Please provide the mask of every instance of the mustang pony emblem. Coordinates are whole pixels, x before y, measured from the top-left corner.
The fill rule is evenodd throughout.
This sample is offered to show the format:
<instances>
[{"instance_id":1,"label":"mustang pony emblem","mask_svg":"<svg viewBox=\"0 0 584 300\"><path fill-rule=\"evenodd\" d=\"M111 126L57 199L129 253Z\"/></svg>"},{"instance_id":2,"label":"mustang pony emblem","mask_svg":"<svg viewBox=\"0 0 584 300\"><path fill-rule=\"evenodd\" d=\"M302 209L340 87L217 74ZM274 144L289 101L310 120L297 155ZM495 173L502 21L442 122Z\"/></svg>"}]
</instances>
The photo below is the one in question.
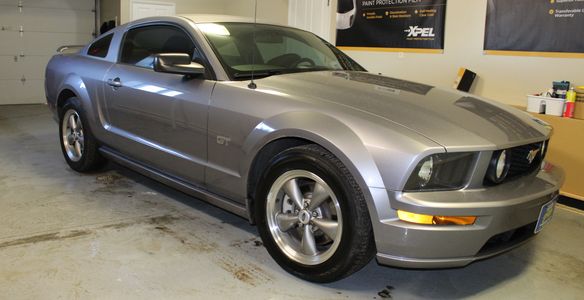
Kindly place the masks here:
<instances>
[{"instance_id":1,"label":"mustang pony emblem","mask_svg":"<svg viewBox=\"0 0 584 300\"><path fill-rule=\"evenodd\" d=\"M528 154L527 157L526 157L530 164L532 163L535 158L536 158L538 153L541 150L539 149L535 149L531 150Z\"/></svg>"}]
</instances>

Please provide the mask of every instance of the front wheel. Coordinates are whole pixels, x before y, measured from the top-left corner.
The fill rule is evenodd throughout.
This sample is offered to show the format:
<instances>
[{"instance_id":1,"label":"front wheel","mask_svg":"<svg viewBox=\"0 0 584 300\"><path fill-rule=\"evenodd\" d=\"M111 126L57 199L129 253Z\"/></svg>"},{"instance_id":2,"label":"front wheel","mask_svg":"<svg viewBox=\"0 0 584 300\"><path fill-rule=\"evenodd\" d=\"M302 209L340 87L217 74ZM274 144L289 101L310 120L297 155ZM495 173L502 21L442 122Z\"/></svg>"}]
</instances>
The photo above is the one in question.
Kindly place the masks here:
<instances>
[{"instance_id":1,"label":"front wheel","mask_svg":"<svg viewBox=\"0 0 584 300\"><path fill-rule=\"evenodd\" d=\"M349 171L333 154L316 145L307 145L289 149L276 156L264 174L257 192L256 213L260 235L270 255L287 271L303 279L315 282L329 282L338 280L355 272L369 262L374 253L374 247L371 223L366 204L361 191Z\"/></svg>"}]
</instances>

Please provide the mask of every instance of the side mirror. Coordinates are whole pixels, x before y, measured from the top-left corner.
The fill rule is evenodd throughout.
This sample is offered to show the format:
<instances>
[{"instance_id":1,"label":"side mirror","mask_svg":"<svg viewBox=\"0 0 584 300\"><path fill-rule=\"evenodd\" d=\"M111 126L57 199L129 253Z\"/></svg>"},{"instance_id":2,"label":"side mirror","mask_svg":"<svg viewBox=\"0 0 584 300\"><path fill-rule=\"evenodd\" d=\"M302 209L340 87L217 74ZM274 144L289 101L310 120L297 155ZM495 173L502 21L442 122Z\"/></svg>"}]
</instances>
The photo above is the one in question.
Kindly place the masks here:
<instances>
[{"instance_id":1,"label":"side mirror","mask_svg":"<svg viewBox=\"0 0 584 300\"><path fill-rule=\"evenodd\" d=\"M191 61L190 55L183 53L161 53L154 56L154 63L153 67L155 72L177 74L194 76L204 74L205 72L205 67L202 65Z\"/></svg>"}]
</instances>

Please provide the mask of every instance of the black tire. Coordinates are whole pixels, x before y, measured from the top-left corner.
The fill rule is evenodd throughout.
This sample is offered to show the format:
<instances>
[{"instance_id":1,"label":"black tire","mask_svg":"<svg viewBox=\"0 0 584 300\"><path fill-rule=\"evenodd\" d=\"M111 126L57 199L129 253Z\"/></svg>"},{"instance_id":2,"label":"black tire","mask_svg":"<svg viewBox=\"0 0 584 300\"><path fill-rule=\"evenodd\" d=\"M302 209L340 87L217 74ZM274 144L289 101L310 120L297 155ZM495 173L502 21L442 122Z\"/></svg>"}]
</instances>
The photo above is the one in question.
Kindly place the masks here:
<instances>
[{"instance_id":1,"label":"black tire","mask_svg":"<svg viewBox=\"0 0 584 300\"><path fill-rule=\"evenodd\" d=\"M72 169L78 172L89 172L102 168L106 161L100 154L98 150L99 145L91 130L85 113L82 108L78 99L74 97L72 97L67 100L62 108L59 112L59 137L62 152L67 163ZM72 146L64 134L68 132L69 130L66 123L71 115L81 124L81 133L76 137L78 140L82 140L82 150L80 155L77 155L74 150L69 152L67 145Z\"/></svg>"},{"instance_id":2,"label":"black tire","mask_svg":"<svg viewBox=\"0 0 584 300\"><path fill-rule=\"evenodd\" d=\"M259 232L264 244L272 258L286 271L302 279L314 282L323 283L336 281L348 276L364 267L372 258L375 253L375 247L371 222L366 203L360 188L348 170L338 158L320 146L311 144L295 147L284 151L273 158L263 175L257 188L255 206L255 214ZM284 252L275 239L273 226L271 231L268 222L268 211L267 206L271 203L268 197L273 184L290 173L307 171L320 177L329 187L337 201L335 207L340 207L342 230L339 234L340 240L332 255L323 261L319 261L315 264L304 264L292 258ZM292 230L300 230L301 234L306 231L297 227L282 231L278 225L280 232L288 232ZM287 196L279 196L283 197L280 203L291 202ZM318 234L318 227L311 227ZM304 229L306 223L299 223ZM285 214L283 209L279 214Z\"/></svg>"}]
</instances>

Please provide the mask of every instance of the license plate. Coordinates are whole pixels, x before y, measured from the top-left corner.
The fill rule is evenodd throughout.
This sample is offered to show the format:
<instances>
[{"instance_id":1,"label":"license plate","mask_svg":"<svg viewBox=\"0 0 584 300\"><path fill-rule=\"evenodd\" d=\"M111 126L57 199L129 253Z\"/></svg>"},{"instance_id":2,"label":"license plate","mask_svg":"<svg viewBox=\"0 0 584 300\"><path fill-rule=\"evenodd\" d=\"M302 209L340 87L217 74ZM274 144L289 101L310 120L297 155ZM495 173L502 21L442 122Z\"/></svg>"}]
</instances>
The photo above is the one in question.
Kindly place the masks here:
<instances>
[{"instance_id":1,"label":"license plate","mask_svg":"<svg viewBox=\"0 0 584 300\"><path fill-rule=\"evenodd\" d=\"M547 203L542 206L534 232L534 233L538 233L543 227L545 225L551 220L554 210L557 198L557 195L553 200Z\"/></svg>"}]
</instances>

